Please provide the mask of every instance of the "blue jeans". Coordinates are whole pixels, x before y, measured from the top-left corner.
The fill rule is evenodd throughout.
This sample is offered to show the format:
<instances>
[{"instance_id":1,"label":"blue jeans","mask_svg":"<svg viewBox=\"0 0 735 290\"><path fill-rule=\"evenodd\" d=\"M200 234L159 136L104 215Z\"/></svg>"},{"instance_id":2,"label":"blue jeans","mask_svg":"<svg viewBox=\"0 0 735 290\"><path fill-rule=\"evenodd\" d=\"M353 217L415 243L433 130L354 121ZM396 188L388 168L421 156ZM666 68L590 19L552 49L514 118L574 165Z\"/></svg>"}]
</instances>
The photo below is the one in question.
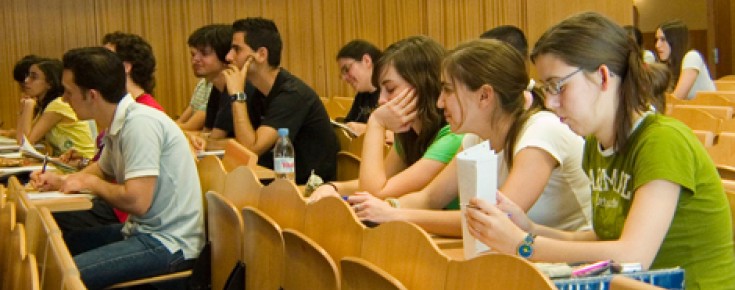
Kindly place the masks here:
<instances>
[{"instance_id":1,"label":"blue jeans","mask_svg":"<svg viewBox=\"0 0 735 290\"><path fill-rule=\"evenodd\" d=\"M82 280L88 289L102 289L113 284L153 276L184 270L192 267L194 259L186 260L180 250L171 254L164 245L150 235L142 234L129 237L125 239L121 233L122 224L116 224L68 232L64 237L81 275Z\"/></svg>"}]
</instances>

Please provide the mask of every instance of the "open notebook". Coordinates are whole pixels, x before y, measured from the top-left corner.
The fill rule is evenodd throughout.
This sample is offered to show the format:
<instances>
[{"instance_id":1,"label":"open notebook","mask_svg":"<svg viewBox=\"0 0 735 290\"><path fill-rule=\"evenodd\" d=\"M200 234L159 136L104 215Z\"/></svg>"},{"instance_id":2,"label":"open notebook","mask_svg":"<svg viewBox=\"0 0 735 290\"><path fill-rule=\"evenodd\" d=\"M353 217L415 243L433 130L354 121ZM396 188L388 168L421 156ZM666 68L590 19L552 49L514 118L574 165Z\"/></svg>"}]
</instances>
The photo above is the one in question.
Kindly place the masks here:
<instances>
[{"instance_id":1,"label":"open notebook","mask_svg":"<svg viewBox=\"0 0 735 290\"><path fill-rule=\"evenodd\" d=\"M497 156L490 146L488 140L466 149L456 155L459 193L462 213L462 225L464 254L466 259L470 259L481 253L490 250L488 246L480 242L469 233L468 227L465 216L465 212L469 203L472 198L477 197L490 203L496 204L497 180L498 160Z\"/></svg>"}]
</instances>

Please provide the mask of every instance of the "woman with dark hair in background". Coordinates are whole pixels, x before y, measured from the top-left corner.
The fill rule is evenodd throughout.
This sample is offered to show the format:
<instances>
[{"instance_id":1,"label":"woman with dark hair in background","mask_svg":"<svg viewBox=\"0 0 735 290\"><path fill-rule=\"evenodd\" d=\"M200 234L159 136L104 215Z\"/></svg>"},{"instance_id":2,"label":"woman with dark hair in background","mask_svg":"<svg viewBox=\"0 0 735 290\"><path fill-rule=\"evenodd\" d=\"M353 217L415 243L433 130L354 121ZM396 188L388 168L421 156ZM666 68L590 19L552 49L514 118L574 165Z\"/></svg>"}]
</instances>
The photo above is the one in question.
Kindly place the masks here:
<instances>
[{"instance_id":1,"label":"woman with dark hair in background","mask_svg":"<svg viewBox=\"0 0 735 290\"><path fill-rule=\"evenodd\" d=\"M365 131L368 119L373 110L377 107L380 94L379 86L374 81L373 73L376 64L383 53L374 45L364 40L358 39L349 42L342 47L337 55L337 60L340 70L340 75L342 79L353 87L357 93L354 98L351 109L345 117L343 122L358 135L362 135Z\"/></svg>"},{"instance_id":2,"label":"woman with dark hair in background","mask_svg":"<svg viewBox=\"0 0 735 290\"><path fill-rule=\"evenodd\" d=\"M670 86L673 95L679 99L693 99L698 91L715 91L716 89L707 67L701 54L695 50L690 50L688 38L688 28L681 20L671 20L662 24L657 28L655 36L656 40L655 48L656 48L658 61L667 64L671 72L673 82Z\"/></svg>"},{"instance_id":3,"label":"woman with dark hair in background","mask_svg":"<svg viewBox=\"0 0 735 290\"><path fill-rule=\"evenodd\" d=\"M436 104L441 92L440 73L441 61L445 52L444 48L435 41L425 36L413 36L398 41L387 48L380 59L376 68L380 82L380 106L370 115L365 136L358 180L330 183L318 187L310 200L315 200L327 195L349 195L359 191L365 191L380 198L396 197L422 188L432 180L451 160L456 153L461 143L461 136L453 134L443 117L443 112ZM387 156L384 154L385 134L387 130L395 132L395 141Z\"/></svg>"},{"instance_id":4,"label":"woman with dark hair in background","mask_svg":"<svg viewBox=\"0 0 735 290\"><path fill-rule=\"evenodd\" d=\"M44 139L52 147L52 155L57 156L73 148L87 158L94 156L94 145L89 125L86 121L80 121L72 109L61 97L64 92L61 82L62 64L59 60L51 59L40 59L35 63L31 65L23 83L25 95L21 99L21 111L17 121L16 138L20 144L24 135L32 145Z\"/></svg>"}]
</instances>

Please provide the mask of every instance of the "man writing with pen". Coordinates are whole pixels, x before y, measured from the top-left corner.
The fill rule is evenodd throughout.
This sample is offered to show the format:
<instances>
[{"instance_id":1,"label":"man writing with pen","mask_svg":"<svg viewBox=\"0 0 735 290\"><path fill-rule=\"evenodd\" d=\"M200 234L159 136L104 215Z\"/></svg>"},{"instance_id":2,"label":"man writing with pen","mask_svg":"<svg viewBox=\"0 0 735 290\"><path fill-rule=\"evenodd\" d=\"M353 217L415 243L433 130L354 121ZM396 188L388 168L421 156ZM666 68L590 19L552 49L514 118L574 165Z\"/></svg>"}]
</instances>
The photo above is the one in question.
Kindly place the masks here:
<instances>
[{"instance_id":1,"label":"man writing with pen","mask_svg":"<svg viewBox=\"0 0 735 290\"><path fill-rule=\"evenodd\" d=\"M72 49L64 55L63 83L65 90L64 99L82 119L94 119L100 127L109 128L104 140L106 147L99 160L77 173L66 175L40 171L31 173L31 185L41 190L57 190L71 194L84 191L103 199L111 205L131 214L126 223L101 226L66 232L64 237L85 284L90 289L103 289L112 284L191 268L204 243L203 203L194 159L181 157L190 155L187 139L172 119L159 111L136 103L125 89L125 72L122 62L113 52L101 47Z\"/></svg>"}]
</instances>

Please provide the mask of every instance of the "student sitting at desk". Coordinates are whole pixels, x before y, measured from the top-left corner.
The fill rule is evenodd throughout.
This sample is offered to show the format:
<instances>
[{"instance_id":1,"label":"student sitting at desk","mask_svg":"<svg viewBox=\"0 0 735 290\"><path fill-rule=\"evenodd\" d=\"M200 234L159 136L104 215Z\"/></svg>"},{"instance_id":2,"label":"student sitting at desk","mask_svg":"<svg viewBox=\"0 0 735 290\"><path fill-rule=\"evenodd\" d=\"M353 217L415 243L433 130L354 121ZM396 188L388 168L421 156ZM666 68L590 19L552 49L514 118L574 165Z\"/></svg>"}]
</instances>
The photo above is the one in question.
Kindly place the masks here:
<instances>
[{"instance_id":1,"label":"student sitting at desk","mask_svg":"<svg viewBox=\"0 0 735 290\"><path fill-rule=\"evenodd\" d=\"M21 111L17 122L16 139L21 143L24 135L32 145L44 139L52 149L51 155L57 156L71 149L75 149L83 156L89 158L94 155L94 145L89 124L85 121L80 121L72 108L61 97L64 91L61 81L62 64L59 60L51 59L40 59L35 63L31 65L23 84L25 93L21 100Z\"/></svg>"},{"instance_id":2,"label":"student sitting at desk","mask_svg":"<svg viewBox=\"0 0 735 290\"><path fill-rule=\"evenodd\" d=\"M592 184L593 231L565 232L546 227L531 221L513 201L499 194L497 206L477 199L472 200L466 215L471 234L495 250L544 262L570 262L612 260L619 262L640 262L644 269L682 267L686 274L686 289L733 289L735 278L735 260L730 210L717 170L704 148L689 128L680 122L651 110L649 105L656 102L656 93L651 89L660 74L652 71L659 68L644 65L639 48L619 25L598 14L588 12L571 17L547 30L535 45L531 57L542 80L549 107L576 133L587 137L582 165Z\"/></svg>"},{"instance_id":3,"label":"student sitting at desk","mask_svg":"<svg viewBox=\"0 0 735 290\"><path fill-rule=\"evenodd\" d=\"M371 114L367 124L360 167L359 179L351 181L328 183L319 187L309 199L313 201L328 195L349 195L358 190L364 190L382 198L395 197L420 189L427 184L441 171L457 152L461 142L461 136L453 134L443 118L443 111L437 107L436 102L441 92L440 77L440 62L446 51L439 43L425 36L413 36L398 41L387 48L377 67L381 89L380 106ZM395 132L395 142L387 156L383 153L386 129Z\"/></svg>"},{"instance_id":4,"label":"student sitting at desk","mask_svg":"<svg viewBox=\"0 0 735 290\"><path fill-rule=\"evenodd\" d=\"M524 57L510 45L496 40L477 40L459 45L444 58L442 80L443 89L437 105L444 110L444 115L454 132L466 133L462 147L467 148L487 139L498 156L498 188L519 205L534 221L554 228L576 230L589 227L590 213L589 183L581 167L583 139L576 135L554 115L545 109L540 93L529 86L530 79L525 68ZM380 223L395 220L403 220L415 223L432 233L451 236L461 236L460 212L456 210L442 211L438 209L459 209L451 203L458 198L457 164L455 159L425 188L387 203L367 194L359 193L349 198L359 218ZM489 175L495 172L485 172Z\"/></svg>"}]
</instances>

